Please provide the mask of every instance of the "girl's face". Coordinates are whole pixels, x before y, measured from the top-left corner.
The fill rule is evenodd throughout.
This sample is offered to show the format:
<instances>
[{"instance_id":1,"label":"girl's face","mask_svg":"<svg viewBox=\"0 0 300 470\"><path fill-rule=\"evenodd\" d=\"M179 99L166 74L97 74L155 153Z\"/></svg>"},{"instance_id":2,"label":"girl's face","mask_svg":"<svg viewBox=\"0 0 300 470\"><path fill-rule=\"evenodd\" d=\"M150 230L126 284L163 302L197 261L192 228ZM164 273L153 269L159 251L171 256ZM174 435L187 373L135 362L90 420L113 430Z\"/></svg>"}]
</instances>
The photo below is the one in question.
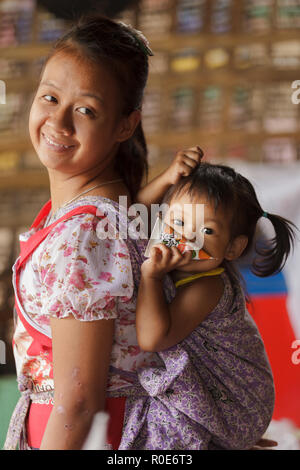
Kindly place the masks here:
<instances>
[{"instance_id":1,"label":"girl's face","mask_svg":"<svg viewBox=\"0 0 300 470\"><path fill-rule=\"evenodd\" d=\"M232 243L231 239L230 224L230 216L227 216L220 205L216 211L213 203L209 201L205 195L192 200L190 196L186 194L181 194L173 199L169 205L169 209L164 219L177 232L196 245L199 240L204 244L198 248L202 248L214 259L202 260L192 260L187 264L179 268L180 271L191 272L200 272L214 269L219 266L226 259L230 260L241 255L236 248L242 248L239 243L236 247L236 242ZM197 204L199 209L197 212Z\"/></svg>"},{"instance_id":2,"label":"girl's face","mask_svg":"<svg viewBox=\"0 0 300 470\"><path fill-rule=\"evenodd\" d=\"M57 52L46 64L39 86L31 108L29 123L30 136L34 147L42 163L49 169L54 169L68 174L77 175L91 170L102 171L111 165L120 142L127 139L130 132L121 115L120 103L121 97L116 81L109 71L105 66L94 64L69 52Z\"/></svg>"}]
</instances>

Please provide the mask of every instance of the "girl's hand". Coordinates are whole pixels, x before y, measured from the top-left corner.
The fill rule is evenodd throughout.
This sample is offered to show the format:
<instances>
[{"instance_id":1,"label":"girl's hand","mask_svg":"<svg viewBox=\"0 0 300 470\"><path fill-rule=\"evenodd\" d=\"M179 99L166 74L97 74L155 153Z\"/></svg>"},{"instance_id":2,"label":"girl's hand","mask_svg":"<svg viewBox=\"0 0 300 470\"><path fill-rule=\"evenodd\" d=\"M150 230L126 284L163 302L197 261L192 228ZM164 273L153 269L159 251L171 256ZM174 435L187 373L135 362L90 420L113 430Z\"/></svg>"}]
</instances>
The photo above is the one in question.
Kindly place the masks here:
<instances>
[{"instance_id":1,"label":"girl's hand","mask_svg":"<svg viewBox=\"0 0 300 470\"><path fill-rule=\"evenodd\" d=\"M168 168L163 174L164 178L168 183L170 185L175 184L179 181L182 176L188 176L195 167L200 163L203 156L203 152L199 146L195 146L186 150L179 151L176 155L172 163Z\"/></svg>"},{"instance_id":2,"label":"girl's hand","mask_svg":"<svg viewBox=\"0 0 300 470\"><path fill-rule=\"evenodd\" d=\"M141 267L141 271L143 276L149 278L160 280L164 277L164 275L180 266L182 266L190 262L192 258L192 250L188 250L183 254L179 251L177 247L172 247L170 248L165 245L161 243L156 245L152 247L150 251L150 255L149 259L144 262Z\"/></svg>"}]
</instances>

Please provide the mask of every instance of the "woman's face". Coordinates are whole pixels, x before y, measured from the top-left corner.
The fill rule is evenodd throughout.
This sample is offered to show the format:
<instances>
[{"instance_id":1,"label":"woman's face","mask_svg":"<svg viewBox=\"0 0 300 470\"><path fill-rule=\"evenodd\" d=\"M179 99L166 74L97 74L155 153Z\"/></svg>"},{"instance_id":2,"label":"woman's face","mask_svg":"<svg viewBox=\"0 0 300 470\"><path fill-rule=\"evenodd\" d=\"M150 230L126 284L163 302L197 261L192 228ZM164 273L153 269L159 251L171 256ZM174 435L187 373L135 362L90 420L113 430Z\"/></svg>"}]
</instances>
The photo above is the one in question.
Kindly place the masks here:
<instances>
[{"instance_id":1,"label":"woman's face","mask_svg":"<svg viewBox=\"0 0 300 470\"><path fill-rule=\"evenodd\" d=\"M49 169L54 169L69 174L79 174L92 170L103 170L111 164L120 142L128 138L121 117L121 96L116 80L105 66L92 63L69 52L58 52L46 64L39 86L31 108L29 123L29 130L31 139L38 156L43 164Z\"/></svg>"}]
</instances>

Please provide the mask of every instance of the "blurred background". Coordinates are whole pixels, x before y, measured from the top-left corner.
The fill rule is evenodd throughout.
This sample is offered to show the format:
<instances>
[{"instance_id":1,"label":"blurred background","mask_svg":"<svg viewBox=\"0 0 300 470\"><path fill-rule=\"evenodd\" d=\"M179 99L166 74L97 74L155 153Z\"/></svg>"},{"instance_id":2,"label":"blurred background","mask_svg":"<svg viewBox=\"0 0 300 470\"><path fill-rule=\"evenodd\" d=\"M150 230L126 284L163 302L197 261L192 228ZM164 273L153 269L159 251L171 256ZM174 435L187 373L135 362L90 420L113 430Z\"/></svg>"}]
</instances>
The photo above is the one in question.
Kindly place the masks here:
<instances>
[{"instance_id":1,"label":"blurred background","mask_svg":"<svg viewBox=\"0 0 300 470\"><path fill-rule=\"evenodd\" d=\"M98 11L132 25L145 34L155 55L150 58L150 75L143 107L143 124L149 148L150 179L167 167L178 150L199 144L203 148L206 160L230 164L252 181L265 210L278 213L294 221L300 227L300 64L300 0L146 0L136 1L84 0L0 0L0 83L6 86L5 100L0 95L0 340L0 446L2 446L10 416L18 397L11 343L13 330L12 309L14 301L11 279L11 267L18 255L19 233L27 230L43 204L49 199L48 176L38 159L29 140L28 115L42 65L52 44L81 13ZM276 402L273 421L268 432L280 442L279 448L299 448L300 407L300 246L299 239L283 273L267 279L260 279L252 275L249 268L250 258L243 260L241 267L251 298L249 309L261 332L273 370L276 389ZM264 236L273 236L269 222L264 220L257 231Z\"/></svg>"}]
</instances>

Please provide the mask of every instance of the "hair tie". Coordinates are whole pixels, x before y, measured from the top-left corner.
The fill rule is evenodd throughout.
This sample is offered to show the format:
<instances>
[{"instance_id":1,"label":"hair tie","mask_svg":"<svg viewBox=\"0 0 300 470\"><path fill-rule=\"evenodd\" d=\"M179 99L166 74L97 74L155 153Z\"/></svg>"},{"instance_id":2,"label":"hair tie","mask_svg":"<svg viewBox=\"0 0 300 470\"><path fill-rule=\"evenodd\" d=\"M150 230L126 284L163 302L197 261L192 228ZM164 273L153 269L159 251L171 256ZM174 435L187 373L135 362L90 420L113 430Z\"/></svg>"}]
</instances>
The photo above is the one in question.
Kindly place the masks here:
<instances>
[{"instance_id":1,"label":"hair tie","mask_svg":"<svg viewBox=\"0 0 300 470\"><path fill-rule=\"evenodd\" d=\"M267 212L263 212L262 217L268 218L268 213Z\"/></svg>"},{"instance_id":2,"label":"hair tie","mask_svg":"<svg viewBox=\"0 0 300 470\"><path fill-rule=\"evenodd\" d=\"M136 44L145 55L154 56L154 54L150 47L149 42L142 32L134 28L129 24L119 21L119 25L120 24L126 28L131 35L135 40Z\"/></svg>"}]
</instances>

